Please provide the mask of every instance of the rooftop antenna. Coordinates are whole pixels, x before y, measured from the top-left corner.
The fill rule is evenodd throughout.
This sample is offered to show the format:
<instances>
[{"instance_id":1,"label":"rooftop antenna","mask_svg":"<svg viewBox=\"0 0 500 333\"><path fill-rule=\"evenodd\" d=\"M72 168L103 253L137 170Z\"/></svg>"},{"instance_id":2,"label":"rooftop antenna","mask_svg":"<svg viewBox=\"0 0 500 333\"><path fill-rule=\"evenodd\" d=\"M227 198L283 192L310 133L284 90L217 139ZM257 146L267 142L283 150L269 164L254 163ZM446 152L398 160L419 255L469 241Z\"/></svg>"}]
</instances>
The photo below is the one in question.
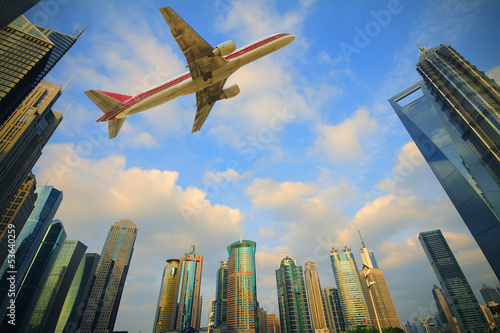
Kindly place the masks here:
<instances>
[{"instance_id":1,"label":"rooftop antenna","mask_svg":"<svg viewBox=\"0 0 500 333\"><path fill-rule=\"evenodd\" d=\"M358 230L359 235L361 240L362 246L364 249L366 247L364 241L360 232L360 230Z\"/></svg>"},{"instance_id":2,"label":"rooftop antenna","mask_svg":"<svg viewBox=\"0 0 500 333\"><path fill-rule=\"evenodd\" d=\"M421 54L425 52L426 51L428 50L424 47L426 46L420 46L416 41L415 43L417 46Z\"/></svg>"},{"instance_id":3,"label":"rooftop antenna","mask_svg":"<svg viewBox=\"0 0 500 333\"><path fill-rule=\"evenodd\" d=\"M60 91L62 92L68 84L72 79L74 76L73 74L70 78L61 89Z\"/></svg>"},{"instance_id":4,"label":"rooftop antenna","mask_svg":"<svg viewBox=\"0 0 500 333\"><path fill-rule=\"evenodd\" d=\"M243 227L241 227L240 232L240 243L242 243L242 239Z\"/></svg>"},{"instance_id":5,"label":"rooftop antenna","mask_svg":"<svg viewBox=\"0 0 500 333\"><path fill-rule=\"evenodd\" d=\"M63 118L72 105L74 101L74 99L70 104L66 110L63 114L62 116Z\"/></svg>"}]
</instances>

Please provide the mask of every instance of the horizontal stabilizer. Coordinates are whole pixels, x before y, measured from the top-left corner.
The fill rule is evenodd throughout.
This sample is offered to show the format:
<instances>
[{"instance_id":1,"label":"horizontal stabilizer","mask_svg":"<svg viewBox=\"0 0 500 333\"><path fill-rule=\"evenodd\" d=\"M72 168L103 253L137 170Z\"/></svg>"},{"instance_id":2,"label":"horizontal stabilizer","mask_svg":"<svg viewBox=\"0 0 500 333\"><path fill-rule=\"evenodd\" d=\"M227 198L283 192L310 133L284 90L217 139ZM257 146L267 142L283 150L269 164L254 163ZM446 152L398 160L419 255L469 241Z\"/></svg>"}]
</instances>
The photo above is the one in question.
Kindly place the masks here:
<instances>
[{"instance_id":1,"label":"horizontal stabilizer","mask_svg":"<svg viewBox=\"0 0 500 333\"><path fill-rule=\"evenodd\" d=\"M108 120L108 127L109 135L109 139L111 139L117 136L120 130L124 123L126 118L119 118L121 119Z\"/></svg>"},{"instance_id":2,"label":"horizontal stabilizer","mask_svg":"<svg viewBox=\"0 0 500 333\"><path fill-rule=\"evenodd\" d=\"M85 92L85 93L88 98L92 100L104 113L108 113L116 110L124 106L124 102L132 97L129 96L106 92L99 91L95 90L89 90Z\"/></svg>"}]
</instances>

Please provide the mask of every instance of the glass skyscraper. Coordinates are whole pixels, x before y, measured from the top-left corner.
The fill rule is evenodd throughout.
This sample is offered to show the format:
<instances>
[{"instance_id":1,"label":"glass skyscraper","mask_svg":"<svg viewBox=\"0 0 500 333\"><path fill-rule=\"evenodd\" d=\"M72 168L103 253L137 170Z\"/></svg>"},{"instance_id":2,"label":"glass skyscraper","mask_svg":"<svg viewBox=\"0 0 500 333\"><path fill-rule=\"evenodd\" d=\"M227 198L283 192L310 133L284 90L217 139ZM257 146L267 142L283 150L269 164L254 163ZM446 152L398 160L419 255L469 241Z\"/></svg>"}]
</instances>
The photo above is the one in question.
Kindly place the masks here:
<instances>
[{"instance_id":1,"label":"glass skyscraper","mask_svg":"<svg viewBox=\"0 0 500 333\"><path fill-rule=\"evenodd\" d=\"M442 290L434 284L432 292L441 321L443 325L442 325L444 329L448 329L455 333L459 333L460 331L458 325L455 321L455 318L446 299Z\"/></svg>"},{"instance_id":2,"label":"glass skyscraper","mask_svg":"<svg viewBox=\"0 0 500 333\"><path fill-rule=\"evenodd\" d=\"M202 308L202 301L200 291L200 287L203 259L203 255L196 256L195 246L191 245L190 253L186 253L180 258L178 266L178 278L177 287L175 293L175 301L172 327L176 330L180 330L191 327L197 330L200 328L200 324Z\"/></svg>"},{"instance_id":3,"label":"glass skyscraper","mask_svg":"<svg viewBox=\"0 0 500 333\"><path fill-rule=\"evenodd\" d=\"M227 330L229 331L251 333L256 332L257 304L256 272L255 267L255 258L256 242L248 240L240 240L231 244L227 247L228 259L228 275Z\"/></svg>"},{"instance_id":4,"label":"glass skyscraper","mask_svg":"<svg viewBox=\"0 0 500 333\"><path fill-rule=\"evenodd\" d=\"M221 267L219 269L217 273L217 281L216 290L214 327L217 328L227 328L227 314L228 292L228 261L221 261L220 263Z\"/></svg>"},{"instance_id":5,"label":"glass skyscraper","mask_svg":"<svg viewBox=\"0 0 500 333\"><path fill-rule=\"evenodd\" d=\"M132 221L123 219L112 226L111 227L104 245L96 272L96 278L91 291L80 326L77 332L81 333L104 332L112 332L115 322L123 290L133 252L135 241L137 234L137 229L135 225Z\"/></svg>"},{"instance_id":6,"label":"glass skyscraper","mask_svg":"<svg viewBox=\"0 0 500 333\"><path fill-rule=\"evenodd\" d=\"M346 247L341 252L333 248L330 253L331 263L340 300L346 327L347 330L354 329L359 326L364 327L373 325L369 309L356 263L351 250Z\"/></svg>"},{"instance_id":7,"label":"glass skyscraper","mask_svg":"<svg viewBox=\"0 0 500 333\"><path fill-rule=\"evenodd\" d=\"M11 274L10 272L15 271L15 284L17 291L26 274L47 230L51 223L63 198L62 192L50 186L39 186L36 190L38 197L33 210L21 231L17 230L19 233L14 247L15 253L15 265L9 266L9 257L4 261L0 271L0 289L2 302L0 309L0 319L3 320L7 311L7 307L11 298L8 295L8 282L7 277Z\"/></svg>"},{"instance_id":8,"label":"glass skyscraper","mask_svg":"<svg viewBox=\"0 0 500 333\"><path fill-rule=\"evenodd\" d=\"M87 253L82 260L74 277L60 313L55 331L53 332L57 333L74 332L78 327L82 318L89 295L93 284L95 280L95 274L100 257L98 253Z\"/></svg>"},{"instance_id":9,"label":"glass skyscraper","mask_svg":"<svg viewBox=\"0 0 500 333\"><path fill-rule=\"evenodd\" d=\"M158 333L168 331L172 329L172 317L175 306L176 295L175 292L177 287L179 275L178 274L179 259L168 259L163 274L158 301L157 310L155 316L155 321L153 327L153 333Z\"/></svg>"},{"instance_id":10,"label":"glass skyscraper","mask_svg":"<svg viewBox=\"0 0 500 333\"><path fill-rule=\"evenodd\" d=\"M485 317L469 284L453 254L440 230L424 232L419 234L419 239L435 273L442 287L445 297L449 300L449 304L453 313L459 324L462 332L482 332L487 331L489 327Z\"/></svg>"},{"instance_id":11,"label":"glass skyscraper","mask_svg":"<svg viewBox=\"0 0 500 333\"><path fill-rule=\"evenodd\" d=\"M295 260L287 255L281 260L279 269L275 271L276 277L278 302L280 314L280 324L282 333L313 333L313 328L311 322L303 274L302 267L298 266Z\"/></svg>"},{"instance_id":12,"label":"glass skyscraper","mask_svg":"<svg viewBox=\"0 0 500 333\"><path fill-rule=\"evenodd\" d=\"M325 308L325 313L328 327L331 333L340 333L345 331L346 329L339 296L337 288L327 287L322 290L323 301Z\"/></svg>"},{"instance_id":13,"label":"glass skyscraper","mask_svg":"<svg viewBox=\"0 0 500 333\"><path fill-rule=\"evenodd\" d=\"M52 332L55 330L60 313L74 277L85 253L87 246L78 241L73 240L69 240L64 242L59 253L48 278L43 288L42 292L28 326L28 331L33 332Z\"/></svg>"},{"instance_id":14,"label":"glass skyscraper","mask_svg":"<svg viewBox=\"0 0 500 333\"><path fill-rule=\"evenodd\" d=\"M321 286L317 269L316 263L308 261L305 264L304 272L307 295L313 329L317 332L327 331L328 330L325 316L325 312L321 295Z\"/></svg>"},{"instance_id":15,"label":"glass skyscraper","mask_svg":"<svg viewBox=\"0 0 500 333\"><path fill-rule=\"evenodd\" d=\"M0 329L3 332L22 332L27 331L29 322L44 289L45 284L49 277L50 273L64 242L66 238L66 234L62 222L58 220L54 220L50 225L45 234L27 271L25 276L16 292L15 301L15 327L8 323L9 319L7 314Z\"/></svg>"},{"instance_id":16,"label":"glass skyscraper","mask_svg":"<svg viewBox=\"0 0 500 333\"><path fill-rule=\"evenodd\" d=\"M494 302L495 303L500 304L500 295L498 291L494 288L486 285L487 284L483 284L481 290L480 288L480 292L486 304L490 302Z\"/></svg>"},{"instance_id":17,"label":"glass skyscraper","mask_svg":"<svg viewBox=\"0 0 500 333\"><path fill-rule=\"evenodd\" d=\"M483 73L464 59L450 46L442 45L431 49L420 48L421 55L416 67L423 79L389 99L391 105L428 163L476 241L496 275L500 280L500 257L498 253L498 242L500 233L500 87Z\"/></svg>"},{"instance_id":18,"label":"glass skyscraper","mask_svg":"<svg viewBox=\"0 0 500 333\"><path fill-rule=\"evenodd\" d=\"M359 251L362 262L363 267L374 268L378 269L379 268L372 250L370 250L366 248L365 243L362 238L361 234L358 230L361 239L362 247Z\"/></svg>"}]
</instances>

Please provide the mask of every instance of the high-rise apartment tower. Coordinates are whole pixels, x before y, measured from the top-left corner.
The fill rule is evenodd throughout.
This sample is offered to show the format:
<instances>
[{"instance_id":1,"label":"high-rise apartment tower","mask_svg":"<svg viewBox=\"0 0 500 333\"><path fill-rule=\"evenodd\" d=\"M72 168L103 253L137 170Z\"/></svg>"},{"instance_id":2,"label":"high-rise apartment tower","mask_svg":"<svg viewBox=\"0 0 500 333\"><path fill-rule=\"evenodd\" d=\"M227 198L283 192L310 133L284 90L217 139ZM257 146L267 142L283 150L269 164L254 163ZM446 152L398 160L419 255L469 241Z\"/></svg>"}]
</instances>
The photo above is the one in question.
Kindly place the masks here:
<instances>
[{"instance_id":1,"label":"high-rise apartment tower","mask_svg":"<svg viewBox=\"0 0 500 333\"><path fill-rule=\"evenodd\" d=\"M327 324L325 316L325 312L321 295L321 286L317 269L317 266L315 262L308 261L305 264L304 270L305 282L307 293L308 302L310 310L310 314L312 322L313 328L316 332L320 332L328 330Z\"/></svg>"}]
</instances>

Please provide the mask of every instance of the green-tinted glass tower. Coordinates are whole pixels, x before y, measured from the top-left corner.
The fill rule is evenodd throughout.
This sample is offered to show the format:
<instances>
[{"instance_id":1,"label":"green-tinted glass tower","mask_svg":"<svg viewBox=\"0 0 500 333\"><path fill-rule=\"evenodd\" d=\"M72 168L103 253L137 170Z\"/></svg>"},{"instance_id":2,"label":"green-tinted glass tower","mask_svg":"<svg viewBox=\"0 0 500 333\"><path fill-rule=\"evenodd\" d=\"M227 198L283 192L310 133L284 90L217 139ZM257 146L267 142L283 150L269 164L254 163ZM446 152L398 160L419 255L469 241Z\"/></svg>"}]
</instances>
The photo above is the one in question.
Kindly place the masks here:
<instances>
[{"instance_id":1,"label":"green-tinted glass tower","mask_svg":"<svg viewBox=\"0 0 500 333\"><path fill-rule=\"evenodd\" d=\"M280 267L276 272L276 277L278 301L280 316L281 331L284 333L308 333L313 332L309 311L302 267L298 266L295 260L286 255L280 263Z\"/></svg>"},{"instance_id":2,"label":"green-tinted glass tower","mask_svg":"<svg viewBox=\"0 0 500 333\"><path fill-rule=\"evenodd\" d=\"M256 332L257 304L256 274L255 265L255 258L256 242L248 240L241 240L233 243L227 247L228 259L228 280L227 327L228 331L252 333Z\"/></svg>"},{"instance_id":3,"label":"green-tinted glass tower","mask_svg":"<svg viewBox=\"0 0 500 333\"><path fill-rule=\"evenodd\" d=\"M56 329L57 322L73 279L87 248L83 243L73 240L68 240L63 244L44 287L28 326L28 331L37 332L52 332Z\"/></svg>"},{"instance_id":4,"label":"green-tinted glass tower","mask_svg":"<svg viewBox=\"0 0 500 333\"><path fill-rule=\"evenodd\" d=\"M435 273L442 287L445 296L448 301L452 311L460 326L462 332L483 332L488 331L489 326L476 298L469 284L447 242L439 229L433 231L423 232L419 234L419 239Z\"/></svg>"},{"instance_id":5,"label":"green-tinted glass tower","mask_svg":"<svg viewBox=\"0 0 500 333\"><path fill-rule=\"evenodd\" d=\"M354 329L358 327L372 326L372 320L367 302L367 298L363 290L360 277L354 257L350 249L346 247L340 252L333 248L330 253L331 263L341 303L345 324L347 330Z\"/></svg>"},{"instance_id":6,"label":"green-tinted glass tower","mask_svg":"<svg viewBox=\"0 0 500 333\"><path fill-rule=\"evenodd\" d=\"M228 261L221 261L220 263L221 267L219 269L217 273L216 297L215 301L214 326L216 328L227 328L227 313L228 291Z\"/></svg>"},{"instance_id":7,"label":"green-tinted glass tower","mask_svg":"<svg viewBox=\"0 0 500 333\"><path fill-rule=\"evenodd\" d=\"M77 329L81 321L92 286L95 280L95 274L100 257L98 253L87 253L82 260L74 277L64 303L63 307L59 316L56 328L54 332L58 333L73 332Z\"/></svg>"}]
</instances>

